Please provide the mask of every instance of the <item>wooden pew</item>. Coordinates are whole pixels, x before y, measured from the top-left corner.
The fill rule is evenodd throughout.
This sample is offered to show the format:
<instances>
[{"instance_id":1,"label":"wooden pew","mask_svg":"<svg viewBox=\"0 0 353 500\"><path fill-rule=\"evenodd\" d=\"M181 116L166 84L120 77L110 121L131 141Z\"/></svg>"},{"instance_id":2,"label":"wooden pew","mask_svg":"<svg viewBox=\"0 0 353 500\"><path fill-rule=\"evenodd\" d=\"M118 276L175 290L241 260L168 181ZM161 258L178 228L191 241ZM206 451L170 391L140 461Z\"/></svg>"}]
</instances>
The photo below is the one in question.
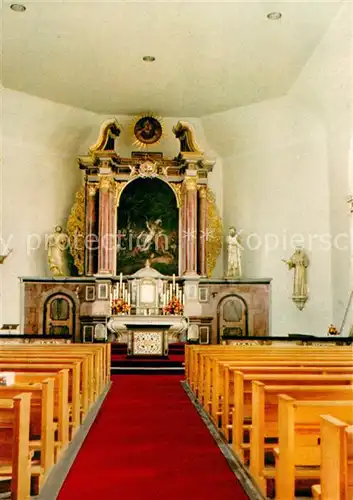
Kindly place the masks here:
<instances>
[{"instance_id":1,"label":"wooden pew","mask_svg":"<svg viewBox=\"0 0 353 500\"><path fill-rule=\"evenodd\" d=\"M252 416L252 399L253 381L261 382L267 385L278 385L285 386L300 385L304 386L324 384L334 386L339 386L346 385L350 387L353 383L353 376L350 374L317 375L307 374L301 374L293 376L292 374L255 373L249 373L245 374L239 371L235 373L236 379L234 390L234 404L232 416L232 447L234 452L243 460L243 434L245 430L250 428Z\"/></svg>"},{"instance_id":2,"label":"wooden pew","mask_svg":"<svg viewBox=\"0 0 353 500\"><path fill-rule=\"evenodd\" d=\"M109 381L110 377L110 344L66 344L58 346L58 345L47 344L43 345L34 344L29 346L23 345L18 345L14 346L8 345L0 345L0 354L8 352L20 353L24 352L26 355L29 351L31 354L36 353L41 354L42 352L46 353L50 356L68 356L66 355L92 356L93 360L92 366L94 375L90 374L94 383L93 388L95 397L100 395Z\"/></svg>"},{"instance_id":3,"label":"wooden pew","mask_svg":"<svg viewBox=\"0 0 353 500\"><path fill-rule=\"evenodd\" d=\"M351 500L353 497L353 425L350 425L330 415L323 415L321 418L321 442L320 485L314 485L312 488L313 497L317 500L331 500L335 499L344 500Z\"/></svg>"},{"instance_id":4,"label":"wooden pew","mask_svg":"<svg viewBox=\"0 0 353 500\"><path fill-rule=\"evenodd\" d=\"M251 391L251 380L261 380L262 375L272 375L271 379L275 383L280 381L283 375L287 375L282 379L286 380L288 376L291 384L290 375L293 380L300 374L302 380L311 374L317 376L311 379L311 383L315 383L319 375L332 375L333 377L326 379L328 383L340 384L349 383L353 378L353 368L334 367L300 366L270 366L247 366L239 367L239 370L232 369L226 369L221 408L219 412L224 436L229 440L229 431L232 427L234 402L236 401L242 405L241 394ZM243 375L248 375L244 380ZM243 382L247 382L246 388Z\"/></svg>"},{"instance_id":5,"label":"wooden pew","mask_svg":"<svg viewBox=\"0 0 353 500\"><path fill-rule=\"evenodd\" d=\"M81 362L76 362L52 364L47 364L30 362L12 363L5 363L0 360L0 371L26 372L27 373L32 374L40 372L51 373L56 373L63 369L68 369L69 373L69 393L70 415L71 419L70 423L71 429L71 440L81 424L81 414L85 416L85 409L84 404L87 399L80 392L80 382Z\"/></svg>"},{"instance_id":6,"label":"wooden pew","mask_svg":"<svg viewBox=\"0 0 353 500\"><path fill-rule=\"evenodd\" d=\"M352 353L344 356L331 355L326 353L322 354L318 353L314 355L306 352L294 352L276 353L266 355L265 359L258 358L253 354L249 360L249 356L243 356L237 360L224 362L222 358L213 359L213 368L206 376L206 381L205 402L212 400L212 415L215 419L215 412L218 411L218 405L220 396L224 390L225 370L227 367L237 369L242 366L253 365L258 361L258 365L268 364L272 360L276 366L291 366L334 367L341 367L353 368ZM210 398L210 391L212 395Z\"/></svg>"},{"instance_id":7,"label":"wooden pew","mask_svg":"<svg viewBox=\"0 0 353 500\"><path fill-rule=\"evenodd\" d=\"M256 354L266 356L274 352L282 352L282 354L293 352L302 353L310 353L312 354L329 352L331 356L335 353L349 356L348 360L351 360L352 351L350 347L342 346L331 346L325 348L314 346L262 346L258 345L254 346L240 346L189 346L188 359L189 366L187 368L188 379L189 385L197 397L198 391L199 379L202 379L202 374L205 359L211 356L220 357L228 357L228 359L236 359L243 354L250 360L249 353L252 357Z\"/></svg>"},{"instance_id":8,"label":"wooden pew","mask_svg":"<svg viewBox=\"0 0 353 500\"><path fill-rule=\"evenodd\" d=\"M41 383L29 384L16 384L9 386L0 386L0 399L11 399L20 394L31 394L30 415L30 422L29 445L31 451L40 451L40 462L31 465L31 475L38 478L38 487L40 488L54 464L55 434L57 425L54 421L54 379L48 378Z\"/></svg>"},{"instance_id":9,"label":"wooden pew","mask_svg":"<svg viewBox=\"0 0 353 500\"><path fill-rule=\"evenodd\" d=\"M276 356L282 358L300 359L302 356L309 357L314 361L314 356L318 357L318 362L323 357L329 356L333 360L343 360L344 356L348 361L352 362L352 349L343 348L319 349L308 346L284 347L254 346L249 346L245 348L238 349L234 348L229 348L219 351L209 350L198 352L198 364L197 377L193 383L194 387L194 392L201 401L200 393L205 378L210 377L206 384L212 384L213 370L217 369L216 362L221 361L236 362L237 360L244 359L251 360L256 359L263 361L270 357ZM207 371L212 371L208 375Z\"/></svg>"},{"instance_id":10,"label":"wooden pew","mask_svg":"<svg viewBox=\"0 0 353 500\"><path fill-rule=\"evenodd\" d=\"M65 368L64 364L68 365L76 361L81 362L81 376L80 374L81 382L80 391L82 394L82 406L83 416L85 416L94 402L93 379L93 371L91 367L92 359L89 359L84 356L72 355L58 355L54 353L50 356L44 353L34 355L34 351L31 351L32 355L29 359L28 352L24 351L18 354L9 351L5 354L0 352L0 364L6 363L9 364L16 364L25 362L28 363L45 364L49 366L60 363L63 364L62 368Z\"/></svg>"},{"instance_id":11,"label":"wooden pew","mask_svg":"<svg viewBox=\"0 0 353 500\"><path fill-rule=\"evenodd\" d=\"M30 461L29 438L30 413L31 395L29 393L16 396L12 399L0 399L0 477L11 477L11 496L12 500L28 500L30 497Z\"/></svg>"},{"instance_id":12,"label":"wooden pew","mask_svg":"<svg viewBox=\"0 0 353 500\"><path fill-rule=\"evenodd\" d=\"M30 476L37 478L39 491L61 453L67 446L92 405L105 389L110 379L110 346L105 345L62 347L46 346L0 346L0 371L13 371L15 375L15 383L9 386L0 386L0 400L10 401L4 405L6 410L11 409L11 401L20 394L30 398L28 409L29 428L27 435L27 448L28 496L15 496L15 489L12 497L22 500L29 497L29 488ZM0 461L0 477L8 477L13 470L4 461ZM40 461L29 462L29 455L40 451ZM69 430L69 420L70 408L71 412L71 436ZM1 404L0 406L0 438L1 436ZM13 484L18 483L15 473Z\"/></svg>"},{"instance_id":13,"label":"wooden pew","mask_svg":"<svg viewBox=\"0 0 353 500\"><path fill-rule=\"evenodd\" d=\"M295 479L318 479L320 475L320 417L324 414L329 414L341 420L350 422L353 418L353 401L304 401L296 400L284 394L279 396L278 428L279 440L279 446L274 450L276 458L276 500L295 500ZM268 476L264 470L264 477L272 477L272 471Z\"/></svg>"},{"instance_id":14,"label":"wooden pew","mask_svg":"<svg viewBox=\"0 0 353 500\"><path fill-rule=\"evenodd\" d=\"M54 381L54 420L57 424L57 429L58 435L55 441L56 448L55 451L55 461L57 461L58 457L68 446L70 439L70 429L69 394L69 369L65 369L57 372L15 372L15 384L30 384L41 383L48 378L52 378Z\"/></svg>"},{"instance_id":15,"label":"wooden pew","mask_svg":"<svg viewBox=\"0 0 353 500\"><path fill-rule=\"evenodd\" d=\"M250 451L250 471L253 477L260 487L265 491L265 479L262 474L265 469L265 448L270 449L275 448L275 445L265 445L265 438L278 439L278 396L284 393L288 396L301 401L310 400L321 401L353 401L353 385L348 385L344 386L338 385L328 386L325 379L316 382L316 385L295 385L297 379L293 378L292 385L266 385L257 381L252 381L252 415L251 428ZM267 476L271 472L268 467L266 470ZM278 383L283 383L280 379Z\"/></svg>"},{"instance_id":16,"label":"wooden pew","mask_svg":"<svg viewBox=\"0 0 353 500\"><path fill-rule=\"evenodd\" d=\"M226 366L237 368L239 363L245 362L254 365L257 360L261 364L270 360L276 360L279 362L287 360L299 366L301 361L303 363L311 362L313 366L322 366L330 362L332 366L339 366L346 362L346 366L353 367L351 351L347 352L337 353L333 350L331 353L326 349L323 353L319 351L307 350L304 348L299 349L274 349L270 351L267 347L265 351L257 349L253 352L249 350L215 355L202 355L200 363L199 378L197 386L197 396L200 402L208 401L211 391L214 398L214 390L218 396L222 389L222 382L224 375L224 370Z\"/></svg>"},{"instance_id":17,"label":"wooden pew","mask_svg":"<svg viewBox=\"0 0 353 500\"><path fill-rule=\"evenodd\" d=\"M284 359L279 360L275 358L270 358L265 361L252 360L252 361L241 360L231 366L235 372L245 367L257 366L264 367L294 368L297 367L306 368L310 367L315 368L323 368L339 366L341 368L346 362L318 361L312 361L310 358L306 359L304 358L300 360ZM224 379L217 379L213 384L211 397L206 392L206 398L208 397L211 403L211 409L210 414L215 423L218 419L221 401L221 395L224 394L226 382L225 379L226 373L224 373ZM351 362L347 362L347 368L351 369L352 365ZM207 409L204 404L204 406L207 412Z\"/></svg>"}]
</instances>

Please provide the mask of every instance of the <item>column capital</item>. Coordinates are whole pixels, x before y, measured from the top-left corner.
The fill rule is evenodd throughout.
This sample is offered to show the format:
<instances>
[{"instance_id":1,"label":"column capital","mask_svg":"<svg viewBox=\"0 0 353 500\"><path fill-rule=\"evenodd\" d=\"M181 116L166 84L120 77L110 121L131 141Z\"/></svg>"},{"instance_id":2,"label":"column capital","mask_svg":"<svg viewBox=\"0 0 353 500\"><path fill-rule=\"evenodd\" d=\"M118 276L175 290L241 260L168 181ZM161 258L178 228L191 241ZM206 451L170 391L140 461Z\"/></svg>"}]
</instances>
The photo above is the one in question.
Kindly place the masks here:
<instances>
[{"instance_id":1,"label":"column capital","mask_svg":"<svg viewBox=\"0 0 353 500\"><path fill-rule=\"evenodd\" d=\"M108 176L110 175L100 176L99 186L100 190L110 190L114 188L115 182L113 178L114 177Z\"/></svg>"},{"instance_id":2,"label":"column capital","mask_svg":"<svg viewBox=\"0 0 353 500\"><path fill-rule=\"evenodd\" d=\"M187 191L196 191L197 189L197 177L195 176L186 176L184 180L184 183Z\"/></svg>"},{"instance_id":3,"label":"column capital","mask_svg":"<svg viewBox=\"0 0 353 500\"><path fill-rule=\"evenodd\" d=\"M87 185L88 191L88 195L92 197L95 196L96 193L98 188L98 183L88 183Z\"/></svg>"}]
</instances>

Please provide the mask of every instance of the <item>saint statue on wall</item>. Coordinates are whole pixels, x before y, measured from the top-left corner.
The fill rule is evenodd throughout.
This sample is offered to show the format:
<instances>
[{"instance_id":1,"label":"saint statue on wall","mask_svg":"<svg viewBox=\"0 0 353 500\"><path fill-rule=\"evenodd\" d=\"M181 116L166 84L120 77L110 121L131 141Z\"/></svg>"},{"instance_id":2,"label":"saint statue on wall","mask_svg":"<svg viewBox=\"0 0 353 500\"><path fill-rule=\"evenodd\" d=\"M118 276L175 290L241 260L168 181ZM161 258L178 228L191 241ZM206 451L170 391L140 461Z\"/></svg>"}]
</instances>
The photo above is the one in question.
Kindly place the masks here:
<instances>
[{"instance_id":1,"label":"saint statue on wall","mask_svg":"<svg viewBox=\"0 0 353 500\"><path fill-rule=\"evenodd\" d=\"M241 278L242 274L241 255L241 245L235 228L230 226L227 240L228 248L228 259L227 274L227 278L232 278L234 279Z\"/></svg>"},{"instance_id":2,"label":"saint statue on wall","mask_svg":"<svg viewBox=\"0 0 353 500\"><path fill-rule=\"evenodd\" d=\"M289 260L283 260L287 265L290 270L294 268L293 286L292 299L296 304L299 309L302 310L308 297L307 269L309 262L308 257L305 252L301 247L297 247L292 255Z\"/></svg>"}]
</instances>

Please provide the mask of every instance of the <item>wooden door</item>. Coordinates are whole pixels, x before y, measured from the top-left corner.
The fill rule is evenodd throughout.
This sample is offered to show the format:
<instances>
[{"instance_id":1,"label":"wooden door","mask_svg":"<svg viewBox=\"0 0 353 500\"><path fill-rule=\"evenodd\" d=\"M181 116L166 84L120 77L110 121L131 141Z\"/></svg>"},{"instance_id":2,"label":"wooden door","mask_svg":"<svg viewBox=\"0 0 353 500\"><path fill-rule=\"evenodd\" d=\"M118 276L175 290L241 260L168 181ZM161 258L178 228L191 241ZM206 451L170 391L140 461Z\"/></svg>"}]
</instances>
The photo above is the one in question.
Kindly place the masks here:
<instances>
[{"instance_id":1,"label":"wooden door","mask_svg":"<svg viewBox=\"0 0 353 500\"><path fill-rule=\"evenodd\" d=\"M71 298L63 294L55 294L48 299L46 303L44 312L45 316L44 321L45 329L44 333L48 335L64 335L70 334L74 336L75 323L74 325L75 317L75 307Z\"/></svg>"},{"instance_id":2,"label":"wooden door","mask_svg":"<svg viewBox=\"0 0 353 500\"><path fill-rule=\"evenodd\" d=\"M229 335L246 336L248 335L247 324L247 307L245 301L237 295L229 295L220 301L218 308L218 342Z\"/></svg>"}]
</instances>

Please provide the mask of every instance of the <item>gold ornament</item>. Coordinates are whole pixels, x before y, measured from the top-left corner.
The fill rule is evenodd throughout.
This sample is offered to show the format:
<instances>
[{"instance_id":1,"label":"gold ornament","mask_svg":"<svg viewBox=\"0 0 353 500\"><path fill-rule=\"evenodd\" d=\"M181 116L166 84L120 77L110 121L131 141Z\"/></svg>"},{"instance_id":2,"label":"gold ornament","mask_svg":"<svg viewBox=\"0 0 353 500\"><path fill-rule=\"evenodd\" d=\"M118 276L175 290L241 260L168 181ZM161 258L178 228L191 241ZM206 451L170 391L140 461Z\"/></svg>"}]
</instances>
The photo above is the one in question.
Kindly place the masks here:
<instances>
[{"instance_id":1,"label":"gold ornament","mask_svg":"<svg viewBox=\"0 0 353 500\"><path fill-rule=\"evenodd\" d=\"M83 185L76 194L75 201L70 213L67 224L67 231L70 241L70 251L79 274L80 275L84 275L84 253L85 231L85 186Z\"/></svg>"},{"instance_id":2,"label":"gold ornament","mask_svg":"<svg viewBox=\"0 0 353 500\"><path fill-rule=\"evenodd\" d=\"M181 196L182 184L180 183L174 183L170 182L169 185L173 190L175 194L177 203L177 208L180 208L182 204L182 194Z\"/></svg>"},{"instance_id":3,"label":"gold ornament","mask_svg":"<svg viewBox=\"0 0 353 500\"><path fill-rule=\"evenodd\" d=\"M118 182L116 183L115 196L116 207L119 207L120 201L120 199L122 192L129 182L133 182L131 181L127 182Z\"/></svg>"},{"instance_id":4,"label":"gold ornament","mask_svg":"<svg viewBox=\"0 0 353 500\"><path fill-rule=\"evenodd\" d=\"M221 252L222 244L222 237L223 231L221 218L219 214L214 195L210 188L208 186L207 191L207 197L208 211L207 215L208 221L208 226L206 242L207 268L207 274L210 278L216 265L217 258Z\"/></svg>"},{"instance_id":5,"label":"gold ornament","mask_svg":"<svg viewBox=\"0 0 353 500\"><path fill-rule=\"evenodd\" d=\"M98 153L102 151L109 151L114 150L115 144L115 139L119 137L121 130L122 129L115 118L114 119L110 119L104 122L101 126L100 130L99 135L95 144L91 146L89 150L91 154Z\"/></svg>"}]
</instances>

